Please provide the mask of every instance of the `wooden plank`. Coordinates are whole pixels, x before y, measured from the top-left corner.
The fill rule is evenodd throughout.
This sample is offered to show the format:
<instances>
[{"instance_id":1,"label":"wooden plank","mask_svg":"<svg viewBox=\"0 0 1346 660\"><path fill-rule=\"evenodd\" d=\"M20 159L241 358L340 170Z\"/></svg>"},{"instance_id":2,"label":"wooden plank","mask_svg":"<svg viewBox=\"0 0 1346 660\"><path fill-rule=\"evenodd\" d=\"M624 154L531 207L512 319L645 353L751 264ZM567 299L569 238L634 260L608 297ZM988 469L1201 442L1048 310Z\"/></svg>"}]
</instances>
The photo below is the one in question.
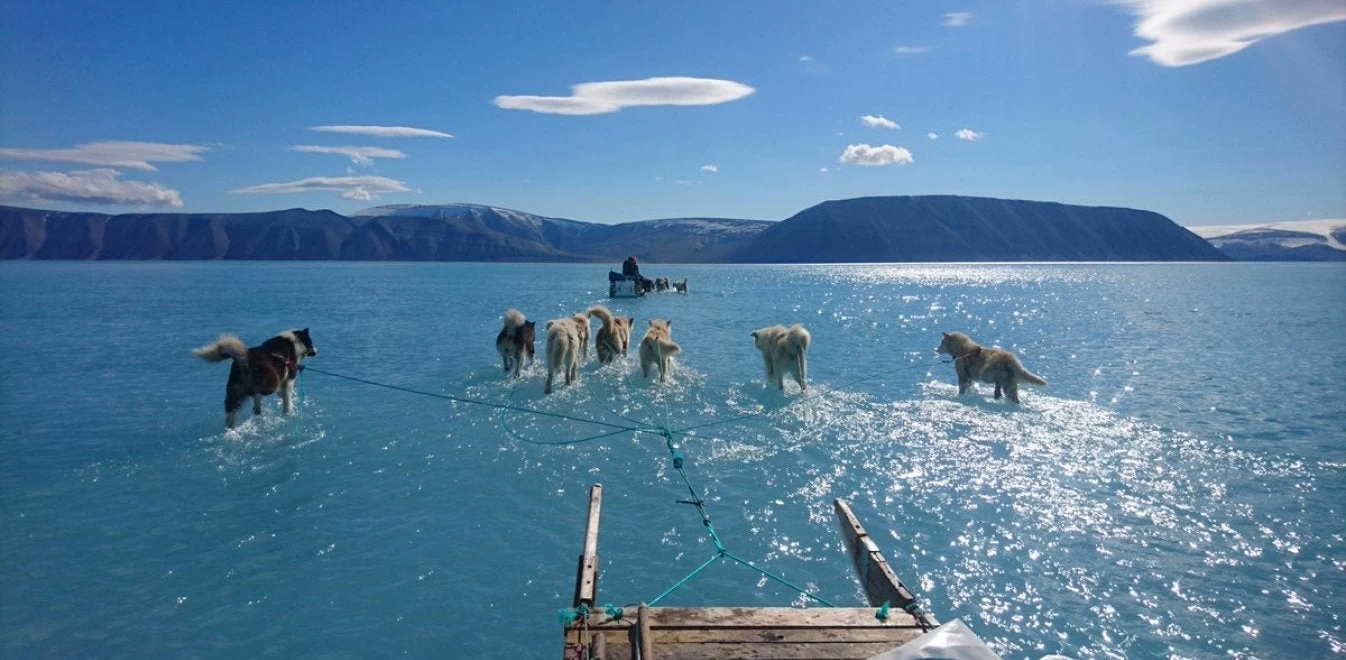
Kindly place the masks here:
<instances>
[{"instance_id":1,"label":"wooden plank","mask_svg":"<svg viewBox=\"0 0 1346 660\"><path fill-rule=\"evenodd\" d=\"M640 660L654 660L654 655L652 650L653 646L653 641L651 631L650 610L645 603L640 603L638 610L638 647L640 652L639 656Z\"/></svg>"},{"instance_id":2,"label":"wooden plank","mask_svg":"<svg viewBox=\"0 0 1346 660\"><path fill-rule=\"evenodd\" d=\"M659 660L863 660L896 648L900 644L883 642L857 643L778 644L773 643L719 644L715 643L659 645ZM613 642L608 644L608 659L620 660L639 657L633 654L630 646Z\"/></svg>"},{"instance_id":3,"label":"wooden plank","mask_svg":"<svg viewBox=\"0 0 1346 660\"><path fill-rule=\"evenodd\" d=\"M594 635L590 647L590 660L607 660L608 656L607 657L606 637L605 633L599 632Z\"/></svg>"},{"instance_id":4,"label":"wooden plank","mask_svg":"<svg viewBox=\"0 0 1346 660\"><path fill-rule=\"evenodd\" d=\"M573 607L583 604L593 607L596 601L598 570L597 548L602 496L602 484L595 484L590 488L589 506L585 531L583 551L579 558Z\"/></svg>"},{"instance_id":5,"label":"wooden plank","mask_svg":"<svg viewBox=\"0 0 1346 660\"><path fill-rule=\"evenodd\" d=\"M834 506L845 545L855 567L861 584L871 605L879 606L888 601L895 615L901 615L903 619L915 618L899 609L907 604L915 601L915 597L896 575L876 544L861 524L847 503L839 498L834 500ZM936 618L927 614L926 618L931 626L938 625Z\"/></svg>"},{"instance_id":6,"label":"wooden plank","mask_svg":"<svg viewBox=\"0 0 1346 660\"><path fill-rule=\"evenodd\" d=\"M919 628L890 626L870 628L712 628L704 629L682 628L653 628L653 642L661 648L671 644L708 643L855 643L863 642L889 643L895 646L920 636L922 632Z\"/></svg>"},{"instance_id":7,"label":"wooden plank","mask_svg":"<svg viewBox=\"0 0 1346 660\"><path fill-rule=\"evenodd\" d=\"M757 608L741 607L720 607L716 608L647 608L654 629L672 628L876 628L913 626L915 622L901 610L893 610L892 616L886 624L875 619L876 608L829 608L821 607L804 609L787 607ZM630 626L629 616L619 621L611 620L603 611L594 611L589 618L589 629L623 629Z\"/></svg>"}]
</instances>

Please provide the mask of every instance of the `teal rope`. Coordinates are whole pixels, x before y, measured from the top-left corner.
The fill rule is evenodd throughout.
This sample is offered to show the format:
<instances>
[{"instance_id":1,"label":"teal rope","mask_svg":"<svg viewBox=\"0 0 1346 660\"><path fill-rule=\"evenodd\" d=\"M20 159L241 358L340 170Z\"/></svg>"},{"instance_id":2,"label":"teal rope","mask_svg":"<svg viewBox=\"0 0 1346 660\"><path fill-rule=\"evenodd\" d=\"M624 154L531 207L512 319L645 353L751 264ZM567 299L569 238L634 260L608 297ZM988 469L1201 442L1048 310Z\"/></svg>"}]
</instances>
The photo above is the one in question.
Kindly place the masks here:
<instances>
[{"instance_id":1,"label":"teal rope","mask_svg":"<svg viewBox=\"0 0 1346 660\"><path fill-rule=\"evenodd\" d=\"M638 428L619 428L615 430L585 437L573 439L554 441L541 441L532 439L516 432L509 424L506 417L506 409L498 409L498 425L510 438L529 444L544 446L557 446L579 444L614 436L630 431L639 432L643 430ZM511 401L518 387L513 387L510 395Z\"/></svg>"},{"instance_id":2,"label":"teal rope","mask_svg":"<svg viewBox=\"0 0 1346 660\"><path fill-rule=\"evenodd\" d=\"M320 370L312 367L307 367L310 371L337 378L398 391L462 403L545 416L629 431L639 430L634 427L628 427L617 424L528 408L490 402L478 399L473 399L424 391Z\"/></svg>"},{"instance_id":3,"label":"teal rope","mask_svg":"<svg viewBox=\"0 0 1346 660\"><path fill-rule=\"evenodd\" d=\"M679 503L688 504L695 507L709 536L716 548L715 554L686 576L667 589L649 602L651 606L659 602L694 578L711 565L722 559L728 559L747 567L764 576L828 607L836 607L830 601L788 581L784 578L759 567L730 552L724 545L714 528L703 499L692 483L686 472L686 460L673 442L673 432L665 426L657 430L663 436L675 470L681 477L691 496L691 500L679 500Z\"/></svg>"}]
</instances>

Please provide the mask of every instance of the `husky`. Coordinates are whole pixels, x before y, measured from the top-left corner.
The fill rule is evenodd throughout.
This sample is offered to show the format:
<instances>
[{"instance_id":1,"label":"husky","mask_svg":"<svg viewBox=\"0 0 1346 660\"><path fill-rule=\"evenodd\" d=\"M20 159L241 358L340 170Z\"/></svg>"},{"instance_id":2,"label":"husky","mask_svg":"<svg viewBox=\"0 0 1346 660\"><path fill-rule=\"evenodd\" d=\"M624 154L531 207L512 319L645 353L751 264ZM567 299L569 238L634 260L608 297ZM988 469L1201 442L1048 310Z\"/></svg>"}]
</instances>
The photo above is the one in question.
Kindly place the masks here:
<instances>
[{"instance_id":1,"label":"husky","mask_svg":"<svg viewBox=\"0 0 1346 660\"><path fill-rule=\"evenodd\" d=\"M994 398L998 400L1003 392L1011 402L1020 403L1018 392L1019 381L1041 386L1048 385L1046 380L1028 371L1013 353L997 347L983 348L965 334L958 332L945 332L936 352L952 355L957 376L960 396L965 393L973 380L995 384Z\"/></svg>"},{"instance_id":2,"label":"husky","mask_svg":"<svg viewBox=\"0 0 1346 660\"><path fill-rule=\"evenodd\" d=\"M551 393L554 376L559 372L563 372L566 385L570 385L578 375L578 358L580 350L579 335L573 317L548 321L545 325L547 333L546 348L547 376L544 391L547 395Z\"/></svg>"},{"instance_id":3,"label":"husky","mask_svg":"<svg viewBox=\"0 0 1346 660\"><path fill-rule=\"evenodd\" d=\"M666 382L667 373L671 370L671 358L681 352L681 347L671 340L671 321L652 319L640 345L639 351L641 367L643 377L649 378L651 366L657 365L661 382Z\"/></svg>"},{"instance_id":4,"label":"husky","mask_svg":"<svg viewBox=\"0 0 1346 660\"><path fill-rule=\"evenodd\" d=\"M610 363L620 355L626 355L628 351L630 335L635 319L631 317L614 317L608 309L600 305L589 308L586 312L588 316L598 318L603 325L595 332L595 353L600 362L604 364Z\"/></svg>"},{"instance_id":5,"label":"husky","mask_svg":"<svg viewBox=\"0 0 1346 660\"><path fill-rule=\"evenodd\" d=\"M577 313L572 318L577 330L577 336L579 340L579 357L584 360L588 360L588 344L590 336L590 327L589 316L584 313Z\"/></svg>"},{"instance_id":6,"label":"husky","mask_svg":"<svg viewBox=\"0 0 1346 660\"><path fill-rule=\"evenodd\" d=\"M217 363L227 359L232 360L224 403L226 428L234 428L236 421L236 414L248 397L253 399L253 415L262 415L261 397L277 393L281 394L284 414L292 414L294 384L305 358L319 355L311 340L308 327L301 330L287 330L250 349L237 336L226 334L214 342L193 350L193 354L208 362Z\"/></svg>"},{"instance_id":7,"label":"husky","mask_svg":"<svg viewBox=\"0 0 1346 660\"><path fill-rule=\"evenodd\" d=\"M801 391L807 390L807 352L811 344L811 335L802 325L796 324L788 328L782 325L776 325L760 329L750 333L758 350L762 353L766 374L767 386L774 385L783 391L785 374L790 374L800 387Z\"/></svg>"},{"instance_id":8,"label":"husky","mask_svg":"<svg viewBox=\"0 0 1346 660\"><path fill-rule=\"evenodd\" d=\"M688 281L686 277L680 280L673 282L672 285L673 288L676 293L687 294L688 292Z\"/></svg>"},{"instance_id":9,"label":"husky","mask_svg":"<svg viewBox=\"0 0 1346 660\"><path fill-rule=\"evenodd\" d=\"M523 314L514 309L509 309L503 317L503 326L496 338L496 348L502 359L504 371L515 377L519 376L525 357L531 367L535 357L535 322L526 320Z\"/></svg>"}]
</instances>

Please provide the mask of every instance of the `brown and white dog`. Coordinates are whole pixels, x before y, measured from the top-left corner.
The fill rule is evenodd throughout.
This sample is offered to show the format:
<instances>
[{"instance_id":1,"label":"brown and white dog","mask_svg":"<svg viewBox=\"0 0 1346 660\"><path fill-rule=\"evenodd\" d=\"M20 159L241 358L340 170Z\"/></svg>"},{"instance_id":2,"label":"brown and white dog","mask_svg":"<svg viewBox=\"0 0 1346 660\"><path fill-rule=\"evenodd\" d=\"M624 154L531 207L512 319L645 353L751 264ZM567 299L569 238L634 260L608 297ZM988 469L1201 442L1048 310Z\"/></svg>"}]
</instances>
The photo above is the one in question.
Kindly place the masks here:
<instances>
[{"instance_id":1,"label":"brown and white dog","mask_svg":"<svg viewBox=\"0 0 1346 660\"><path fill-rule=\"evenodd\" d=\"M1042 386L1047 385L1047 381L1028 371L1013 353L997 347L983 348L965 334L959 332L945 333L937 351L953 356L959 387L959 395L965 394L972 380L995 383L994 398L999 399L1003 391L1010 401L1019 404L1018 387L1019 381Z\"/></svg>"},{"instance_id":2,"label":"brown and white dog","mask_svg":"<svg viewBox=\"0 0 1346 660\"><path fill-rule=\"evenodd\" d=\"M680 280L673 282L672 285L673 288L676 293L687 294L688 292L688 281L686 277Z\"/></svg>"},{"instance_id":3,"label":"brown and white dog","mask_svg":"<svg viewBox=\"0 0 1346 660\"><path fill-rule=\"evenodd\" d=\"M796 324L788 328L782 325L767 327L751 332L755 345L762 354L766 371L767 385L774 385L783 391L784 374L790 373L803 391L807 389L807 352L811 344L811 336L802 325Z\"/></svg>"},{"instance_id":4,"label":"brown and white dog","mask_svg":"<svg viewBox=\"0 0 1346 660\"><path fill-rule=\"evenodd\" d=\"M671 370L671 358L681 352L680 346L671 340L671 321L652 319L640 345L639 351L642 375L648 379L651 366L657 365L661 382L666 382L667 373Z\"/></svg>"},{"instance_id":5,"label":"brown and white dog","mask_svg":"<svg viewBox=\"0 0 1346 660\"><path fill-rule=\"evenodd\" d=\"M300 330L289 330L269 339L257 347L249 348L235 335L223 335L215 342L193 350L193 354L208 362L217 363L229 358L233 361L227 383L225 400L226 428L234 428L237 412L247 398L252 397L254 416L262 413L261 402L263 396L281 393L284 414L292 414L294 384L304 359L318 354L311 340L308 328Z\"/></svg>"},{"instance_id":6,"label":"brown and white dog","mask_svg":"<svg viewBox=\"0 0 1346 660\"><path fill-rule=\"evenodd\" d=\"M535 352L535 322L526 320L523 314L514 309L509 309L503 317L503 326L496 339L496 348L502 359L505 372L515 377L519 376L525 357L530 366L534 362Z\"/></svg>"},{"instance_id":7,"label":"brown and white dog","mask_svg":"<svg viewBox=\"0 0 1346 660\"><path fill-rule=\"evenodd\" d=\"M580 350L579 333L573 318L564 318L549 321L544 325L547 332L546 349L547 375L544 392L550 395L554 377L559 371L564 374L566 386L572 384L578 373L578 362Z\"/></svg>"},{"instance_id":8,"label":"brown and white dog","mask_svg":"<svg viewBox=\"0 0 1346 660\"><path fill-rule=\"evenodd\" d=\"M601 363L606 364L611 362L621 355L627 355L631 332L634 322L634 317L614 317L606 307L597 304L586 311L589 316L598 318L603 325L595 332L595 353Z\"/></svg>"}]
</instances>

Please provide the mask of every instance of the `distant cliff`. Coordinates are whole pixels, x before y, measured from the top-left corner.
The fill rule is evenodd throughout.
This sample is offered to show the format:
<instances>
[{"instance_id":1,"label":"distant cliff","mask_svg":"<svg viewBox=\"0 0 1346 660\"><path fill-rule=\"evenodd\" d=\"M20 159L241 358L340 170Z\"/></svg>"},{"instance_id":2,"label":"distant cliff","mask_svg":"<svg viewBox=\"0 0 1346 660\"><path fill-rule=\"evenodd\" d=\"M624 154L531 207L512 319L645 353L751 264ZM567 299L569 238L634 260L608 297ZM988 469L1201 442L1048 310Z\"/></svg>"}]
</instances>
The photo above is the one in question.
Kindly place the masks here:
<instances>
[{"instance_id":1,"label":"distant cliff","mask_svg":"<svg viewBox=\"0 0 1346 660\"><path fill-rule=\"evenodd\" d=\"M512 210L472 204L381 206L346 217L329 211L292 210L231 214L106 214L48 211L0 206L0 259L210 260L617 261L631 254L649 263L772 262L1221 260L1227 258L1205 241L1159 214L1128 209L1072 206L1053 203L945 196L867 198L825 202L780 222L709 218L662 219L611 225L540 216Z\"/></svg>"},{"instance_id":2,"label":"distant cliff","mask_svg":"<svg viewBox=\"0 0 1346 660\"><path fill-rule=\"evenodd\" d=\"M1072 206L1058 203L955 196L905 196L863 198L823 202L767 229L731 256L731 260L749 262L931 262L954 261L1133 261L1228 260L1226 256L1203 239L1161 215L1152 212L1120 208Z\"/></svg>"}]
</instances>

